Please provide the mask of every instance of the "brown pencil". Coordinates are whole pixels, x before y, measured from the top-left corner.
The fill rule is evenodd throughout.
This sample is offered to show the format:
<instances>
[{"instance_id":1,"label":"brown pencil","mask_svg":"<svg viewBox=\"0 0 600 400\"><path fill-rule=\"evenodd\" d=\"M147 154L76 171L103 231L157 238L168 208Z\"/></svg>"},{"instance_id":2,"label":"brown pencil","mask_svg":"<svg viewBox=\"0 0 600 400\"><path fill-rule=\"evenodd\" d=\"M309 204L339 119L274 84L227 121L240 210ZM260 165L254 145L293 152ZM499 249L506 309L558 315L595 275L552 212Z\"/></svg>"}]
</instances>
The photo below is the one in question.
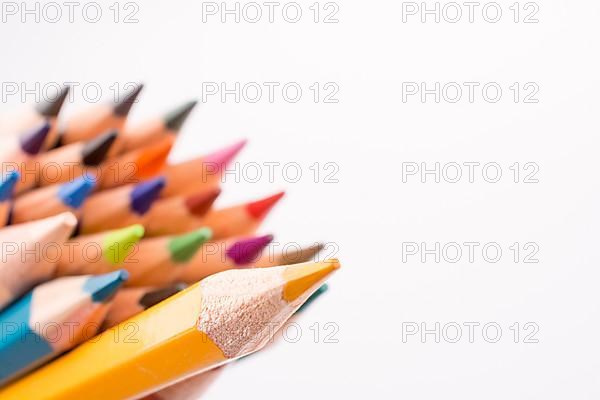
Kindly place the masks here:
<instances>
[{"instance_id":1,"label":"brown pencil","mask_svg":"<svg viewBox=\"0 0 600 400\"><path fill-rule=\"evenodd\" d=\"M71 118L59 127L59 134L56 146L60 146L82 141L88 141L108 130L121 130L131 109L144 85L139 84L116 102L96 105L81 113Z\"/></svg>"},{"instance_id":2,"label":"brown pencil","mask_svg":"<svg viewBox=\"0 0 600 400\"><path fill-rule=\"evenodd\" d=\"M123 288L119 290L112 301L109 309L101 329L104 330L114 326L130 318L155 305L184 289L186 285L180 284L160 288L150 287L137 287Z\"/></svg>"},{"instance_id":3,"label":"brown pencil","mask_svg":"<svg viewBox=\"0 0 600 400\"><path fill-rule=\"evenodd\" d=\"M105 158L117 135L117 131L109 131L87 142L80 142L60 147L42 154L37 157L36 164L39 171L38 182L38 186L46 186L59 183L68 182L84 174L89 178L96 179L100 171L99 166Z\"/></svg>"}]
</instances>

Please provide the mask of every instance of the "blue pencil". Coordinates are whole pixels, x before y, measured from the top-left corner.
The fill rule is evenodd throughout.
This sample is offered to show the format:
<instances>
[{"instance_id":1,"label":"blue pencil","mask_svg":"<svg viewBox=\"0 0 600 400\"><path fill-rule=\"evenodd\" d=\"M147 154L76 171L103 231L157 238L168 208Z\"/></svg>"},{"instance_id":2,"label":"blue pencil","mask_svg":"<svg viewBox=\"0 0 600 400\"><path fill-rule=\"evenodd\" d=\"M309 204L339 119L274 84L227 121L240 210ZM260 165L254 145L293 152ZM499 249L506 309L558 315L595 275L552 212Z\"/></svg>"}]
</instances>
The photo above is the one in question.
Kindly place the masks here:
<instances>
[{"instance_id":1,"label":"blue pencil","mask_svg":"<svg viewBox=\"0 0 600 400\"><path fill-rule=\"evenodd\" d=\"M10 223L10 219L12 207L12 201L14 193L15 188L20 176L19 172L13 171L5 175L0 183L0 227L6 226Z\"/></svg>"},{"instance_id":2,"label":"blue pencil","mask_svg":"<svg viewBox=\"0 0 600 400\"><path fill-rule=\"evenodd\" d=\"M36 220L69 211L78 216L78 211L96 186L95 181L84 176L81 176L67 183L53 185L37 189L24 194L18 197L14 202L12 217L12 223L21 223Z\"/></svg>"},{"instance_id":3,"label":"blue pencil","mask_svg":"<svg viewBox=\"0 0 600 400\"><path fill-rule=\"evenodd\" d=\"M121 269L107 274L96 276L78 276L61 278L39 285L0 313L0 386L5 383L29 371L95 335L109 308L109 302L123 282L127 279L127 273Z\"/></svg>"}]
</instances>

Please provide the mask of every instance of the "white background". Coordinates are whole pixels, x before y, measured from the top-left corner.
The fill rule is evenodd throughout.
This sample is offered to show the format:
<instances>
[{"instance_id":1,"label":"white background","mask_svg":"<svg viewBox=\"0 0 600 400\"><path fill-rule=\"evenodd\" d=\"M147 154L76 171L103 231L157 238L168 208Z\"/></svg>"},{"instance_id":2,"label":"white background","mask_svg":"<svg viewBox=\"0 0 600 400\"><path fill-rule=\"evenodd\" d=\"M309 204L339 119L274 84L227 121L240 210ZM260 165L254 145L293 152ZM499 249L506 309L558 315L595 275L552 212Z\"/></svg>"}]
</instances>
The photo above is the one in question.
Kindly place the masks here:
<instances>
[{"instance_id":1,"label":"white background","mask_svg":"<svg viewBox=\"0 0 600 400\"><path fill-rule=\"evenodd\" d=\"M298 162L304 175L294 184L279 173L272 184L265 176L257 183L228 181L218 205L227 205L286 189L288 194L261 231L275 234L278 242L310 243L319 240L336 243L343 268L331 281L331 290L295 320L304 334L297 344L280 340L262 353L229 366L207 390L206 398L369 398L530 399L598 399L599 348L598 239L600 187L598 176L598 48L600 5L597 1L539 1L538 24L513 23L512 1L499 1L504 14L497 24L485 22L479 6L471 24L465 14L459 23L420 22L418 14L402 22L402 1L338 1L337 24L314 23L309 1L300 1L304 17L296 24L286 22L278 11L272 24L265 15L259 23L221 23L217 15L202 23L202 2L138 2L137 24L114 23L109 3L102 5L103 19L95 24L87 23L77 11L73 25L64 18L56 24L10 16L0 26L2 60L0 70L1 82L23 82L29 89L37 82L97 82L109 99L111 84L142 80L147 85L131 118L139 122L190 98L202 97L202 82L297 82L305 90L299 103L287 103L278 91L272 104L265 97L257 103L212 97L199 106L188 122L175 151L176 158L194 157L244 137L250 141L239 160L242 166L250 162ZM421 183L418 175L402 182L402 162L501 164L503 175L499 183L486 183L479 169L474 181ZM504 94L496 104L485 101L478 90L473 104L464 96L457 104L414 96L402 102L402 82L481 82L498 82ZM497 242L504 252L499 263L485 262L479 249L472 264L465 253L457 264L412 256L402 263L402 243ZM467 328L458 343L415 335L402 342L402 325L407 322L434 324L478 322L473 343L469 343ZM314 103L309 88L314 82L334 82L340 87L337 104ZM514 103L509 85L534 81L539 87L535 104ZM508 167L515 163L537 163L539 183L515 183ZM512 243L537 243L539 263L513 262ZM315 182L311 164L332 162L339 166L338 183ZM498 343L487 343L480 328L491 321L503 328ZM523 325L529 321L538 325L537 343L524 343ZM337 343L325 343L323 325L329 321L338 325ZM75 101L65 109L65 116L87 106L80 90L74 89ZM24 106L18 95L5 98L4 110ZM509 327L520 322L521 334L517 344ZM315 344L313 324L320 323L321 336Z\"/></svg>"}]
</instances>

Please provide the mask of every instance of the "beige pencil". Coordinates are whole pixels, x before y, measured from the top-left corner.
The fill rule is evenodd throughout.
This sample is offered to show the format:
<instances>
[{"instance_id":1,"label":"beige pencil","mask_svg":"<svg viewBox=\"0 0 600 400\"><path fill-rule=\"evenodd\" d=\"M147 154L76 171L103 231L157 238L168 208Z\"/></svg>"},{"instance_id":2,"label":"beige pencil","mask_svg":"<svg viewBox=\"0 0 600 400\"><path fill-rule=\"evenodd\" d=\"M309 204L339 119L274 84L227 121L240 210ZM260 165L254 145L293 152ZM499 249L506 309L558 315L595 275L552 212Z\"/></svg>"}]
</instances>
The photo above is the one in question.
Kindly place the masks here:
<instances>
[{"instance_id":1,"label":"beige pencil","mask_svg":"<svg viewBox=\"0 0 600 400\"><path fill-rule=\"evenodd\" d=\"M77 219L72 213L64 213L56 216L24 224L14 225L0 230L0 242L2 246L2 255L3 259L0 265L0 309L29 290L35 285L50 279L54 274L58 259L61 254L61 247L76 227Z\"/></svg>"}]
</instances>

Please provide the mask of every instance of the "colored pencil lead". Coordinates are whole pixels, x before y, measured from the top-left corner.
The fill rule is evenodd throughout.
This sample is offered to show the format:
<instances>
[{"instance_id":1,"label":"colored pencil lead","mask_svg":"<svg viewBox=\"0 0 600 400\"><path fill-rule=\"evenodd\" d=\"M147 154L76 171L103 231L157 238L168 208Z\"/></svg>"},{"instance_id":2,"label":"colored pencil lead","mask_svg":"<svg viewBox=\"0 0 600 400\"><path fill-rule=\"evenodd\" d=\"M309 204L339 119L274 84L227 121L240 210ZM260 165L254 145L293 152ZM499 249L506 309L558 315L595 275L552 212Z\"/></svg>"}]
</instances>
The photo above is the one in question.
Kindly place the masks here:
<instances>
[{"instance_id":1,"label":"colored pencil lead","mask_svg":"<svg viewBox=\"0 0 600 400\"><path fill-rule=\"evenodd\" d=\"M13 197L15 187L21 175L16 171L10 171L5 175L0 183L0 202L8 200Z\"/></svg>"},{"instance_id":2,"label":"colored pencil lead","mask_svg":"<svg viewBox=\"0 0 600 400\"><path fill-rule=\"evenodd\" d=\"M134 248L135 244L144 236L144 226L137 224L128 227L110 232L105 238L104 247L104 255L107 260L114 265L122 263L129 255Z\"/></svg>"},{"instance_id":3,"label":"colored pencil lead","mask_svg":"<svg viewBox=\"0 0 600 400\"><path fill-rule=\"evenodd\" d=\"M236 242L226 251L226 255L234 261L239 266L247 265L255 261L263 250L270 244L273 239L273 235L267 235L241 240Z\"/></svg>"},{"instance_id":4,"label":"colored pencil lead","mask_svg":"<svg viewBox=\"0 0 600 400\"><path fill-rule=\"evenodd\" d=\"M266 215L284 195L286 192L281 192L267 198L252 202L247 205L247 209L249 213L256 219L260 219L266 216Z\"/></svg>"},{"instance_id":5,"label":"colored pencil lead","mask_svg":"<svg viewBox=\"0 0 600 400\"><path fill-rule=\"evenodd\" d=\"M81 176L70 182L63 184L59 189L57 194L64 204L75 209L79 209L95 187L95 180L93 180L84 176Z\"/></svg>"},{"instance_id":6,"label":"colored pencil lead","mask_svg":"<svg viewBox=\"0 0 600 400\"><path fill-rule=\"evenodd\" d=\"M182 105L168 113L165 117L165 125L170 131L178 132L181 128L198 102L194 100L186 103Z\"/></svg>"},{"instance_id":7,"label":"colored pencil lead","mask_svg":"<svg viewBox=\"0 0 600 400\"><path fill-rule=\"evenodd\" d=\"M182 284L178 284L163 288L157 289L146 293L140 298L139 303L145 310L157 304L179 292L186 288L186 285Z\"/></svg>"},{"instance_id":8,"label":"colored pencil lead","mask_svg":"<svg viewBox=\"0 0 600 400\"><path fill-rule=\"evenodd\" d=\"M174 237L168 244L169 250L171 254L171 260L175 263L183 263L189 261L196 253L199 247L207 241L211 239L212 235L212 231L207 228L202 228L190 233Z\"/></svg>"},{"instance_id":9,"label":"colored pencil lead","mask_svg":"<svg viewBox=\"0 0 600 400\"><path fill-rule=\"evenodd\" d=\"M116 116L126 117L129 113L138 96L142 89L143 89L144 85L140 83L132 90L127 94L126 94L124 98L114 106L113 111Z\"/></svg>"},{"instance_id":10,"label":"colored pencil lead","mask_svg":"<svg viewBox=\"0 0 600 400\"><path fill-rule=\"evenodd\" d=\"M208 164L212 164L217 166L220 171L223 167L227 166L246 144L248 140L241 140L233 145L219 150L215 152L204 157L203 163Z\"/></svg>"},{"instance_id":11,"label":"colored pencil lead","mask_svg":"<svg viewBox=\"0 0 600 400\"><path fill-rule=\"evenodd\" d=\"M36 109L40 115L50 118L58 116L64 102L69 92L70 88L67 84L61 89L56 98L43 101L39 103L36 107Z\"/></svg>"},{"instance_id":12,"label":"colored pencil lead","mask_svg":"<svg viewBox=\"0 0 600 400\"><path fill-rule=\"evenodd\" d=\"M158 177L141 183L135 186L131 193L131 209L138 214L141 215L145 214L151 207L156 199L157 200L161 192L165 185L165 177Z\"/></svg>"},{"instance_id":13,"label":"colored pencil lead","mask_svg":"<svg viewBox=\"0 0 600 400\"><path fill-rule=\"evenodd\" d=\"M205 215L212 206L214 202L218 197L221 193L221 188L214 188L186 198L185 204L191 214L201 216Z\"/></svg>"},{"instance_id":14,"label":"colored pencil lead","mask_svg":"<svg viewBox=\"0 0 600 400\"><path fill-rule=\"evenodd\" d=\"M118 134L116 131L111 131L87 142L82 151L83 156L82 160L85 165L92 166L97 166L104 161L112 145L116 139Z\"/></svg>"},{"instance_id":15,"label":"colored pencil lead","mask_svg":"<svg viewBox=\"0 0 600 400\"><path fill-rule=\"evenodd\" d=\"M87 280L84 286L84 288L91 296L94 302L106 302L111 299L123 282L127 281L128 275L127 271L122 269L110 273L94 276Z\"/></svg>"},{"instance_id":16,"label":"colored pencil lead","mask_svg":"<svg viewBox=\"0 0 600 400\"><path fill-rule=\"evenodd\" d=\"M20 135L20 146L22 150L26 153L30 155L35 155L39 153L42 147L51 128L49 121L44 121L39 125L24 133Z\"/></svg>"}]
</instances>

